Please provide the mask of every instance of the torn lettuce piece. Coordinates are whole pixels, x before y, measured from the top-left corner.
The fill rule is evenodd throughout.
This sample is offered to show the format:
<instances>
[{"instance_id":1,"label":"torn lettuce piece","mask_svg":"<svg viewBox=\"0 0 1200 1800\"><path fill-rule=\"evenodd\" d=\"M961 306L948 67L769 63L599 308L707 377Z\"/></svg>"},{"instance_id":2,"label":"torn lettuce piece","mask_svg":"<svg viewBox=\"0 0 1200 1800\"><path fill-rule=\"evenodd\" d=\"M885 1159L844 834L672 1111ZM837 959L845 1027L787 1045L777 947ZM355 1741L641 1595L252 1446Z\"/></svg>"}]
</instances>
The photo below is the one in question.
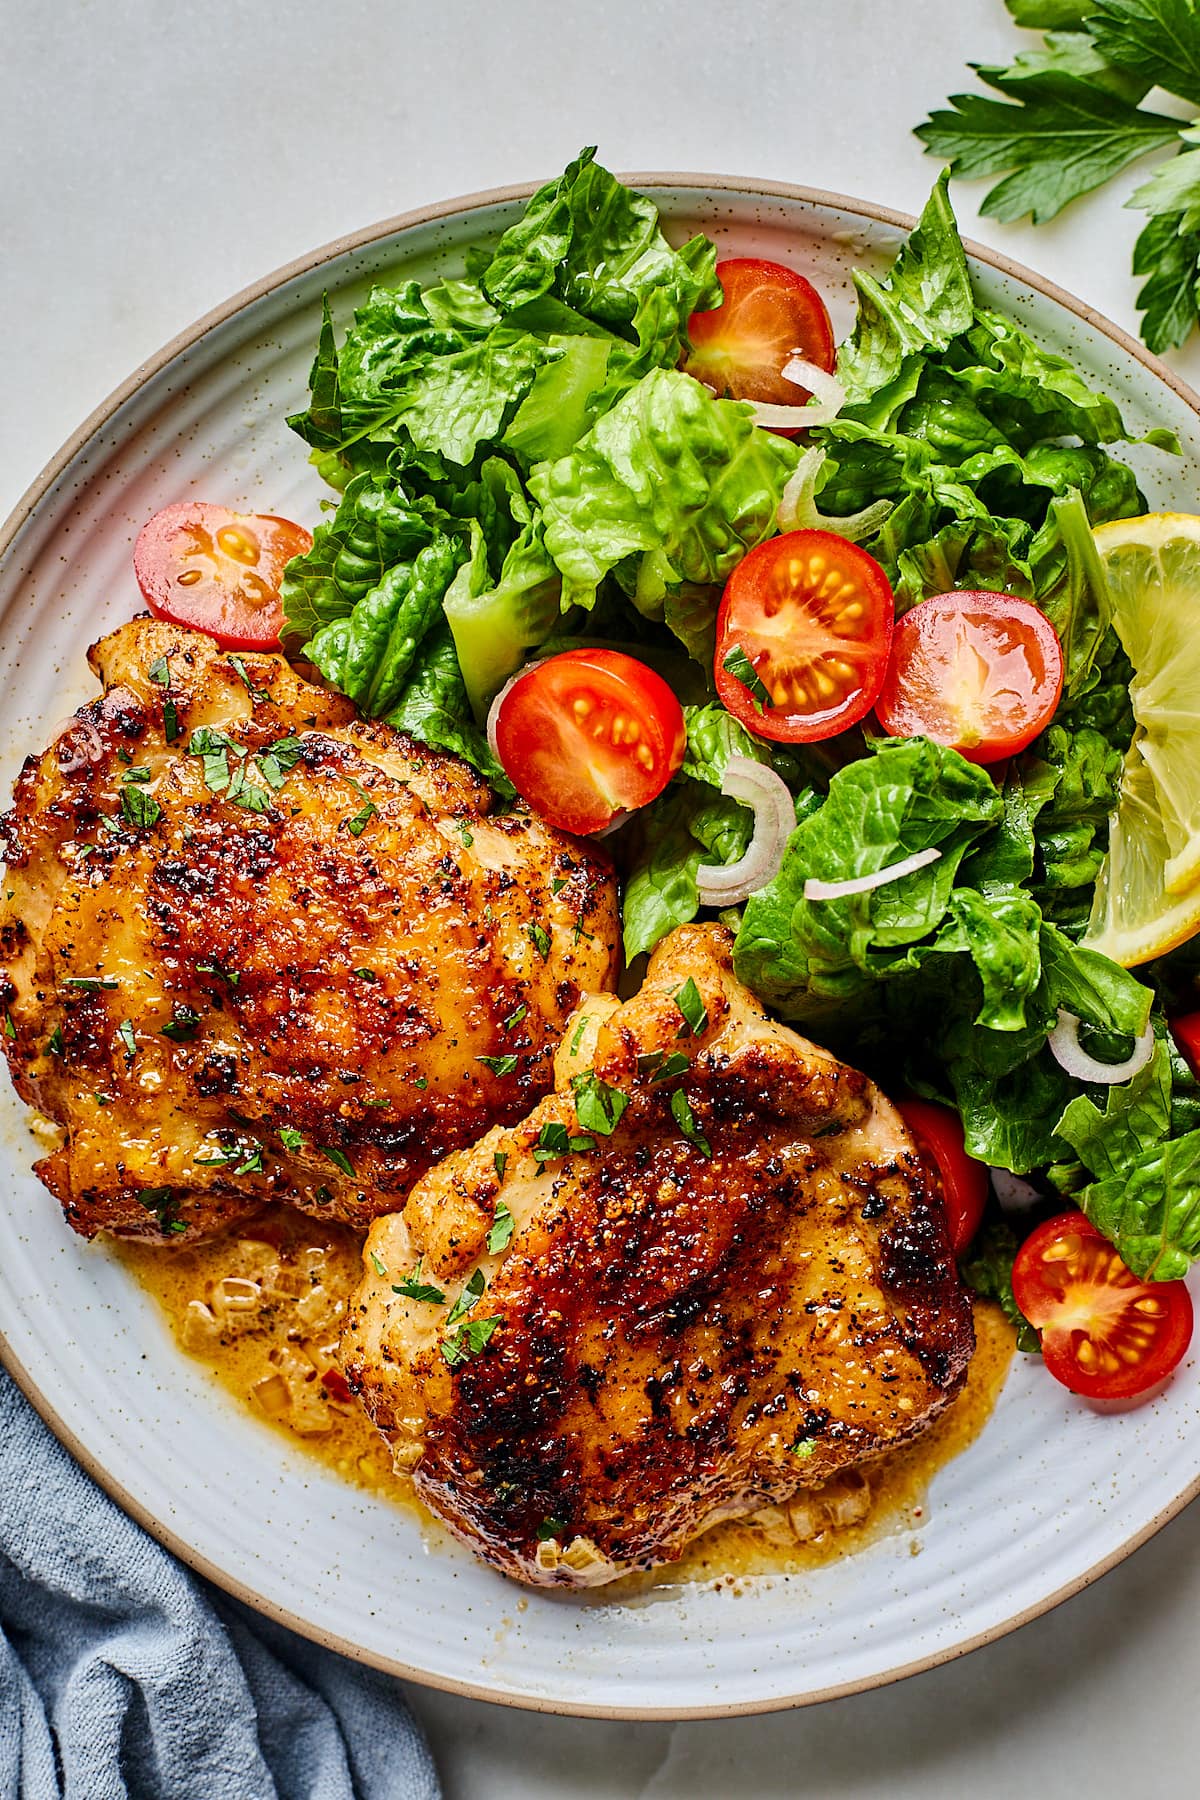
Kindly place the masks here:
<instances>
[{"instance_id":1,"label":"torn lettuce piece","mask_svg":"<svg viewBox=\"0 0 1200 1800\"><path fill-rule=\"evenodd\" d=\"M417 552L411 563L393 564L347 616L320 628L306 647L306 654L333 686L350 697L369 716L386 715L398 701L416 661L422 642L441 614L443 598L462 557L460 541L439 534Z\"/></svg>"},{"instance_id":2,"label":"torn lettuce piece","mask_svg":"<svg viewBox=\"0 0 1200 1800\"><path fill-rule=\"evenodd\" d=\"M560 615L561 577L544 549L541 518L525 505L525 518L520 533L506 553L497 581L491 579L482 531L473 524L471 553L445 593L444 612L452 633L463 678L474 715L481 724L496 693L552 631Z\"/></svg>"},{"instance_id":3,"label":"torn lettuce piece","mask_svg":"<svg viewBox=\"0 0 1200 1800\"><path fill-rule=\"evenodd\" d=\"M563 576L563 604L593 605L599 583L614 570L642 613L660 618L667 592L685 583L706 586L722 583L748 551L772 533L779 500L799 454L789 441L755 427L747 404L719 400L691 377L674 369L653 371L625 393L565 458L534 467L528 486L543 511L546 547Z\"/></svg>"},{"instance_id":4,"label":"torn lettuce piece","mask_svg":"<svg viewBox=\"0 0 1200 1800\"><path fill-rule=\"evenodd\" d=\"M503 235L482 278L483 289L503 315L553 294L584 316L634 336L662 367L678 361L690 312L719 306L722 294L715 278L716 246L700 235L675 251L663 235L654 202L628 189L594 161L595 147L584 150L559 178L538 190L522 218Z\"/></svg>"},{"instance_id":5,"label":"torn lettuce piece","mask_svg":"<svg viewBox=\"0 0 1200 1800\"><path fill-rule=\"evenodd\" d=\"M390 725L432 748L461 756L479 772L499 795L511 799L516 792L491 751L485 736L474 721L449 627L444 621L433 626L423 643L421 659L386 718Z\"/></svg>"},{"instance_id":6,"label":"torn lettuce piece","mask_svg":"<svg viewBox=\"0 0 1200 1800\"><path fill-rule=\"evenodd\" d=\"M309 638L324 625L349 615L392 567L409 564L439 533L433 514L415 505L392 480L364 472L350 479L333 519L316 526L311 552L289 560L281 585L285 638Z\"/></svg>"}]
</instances>

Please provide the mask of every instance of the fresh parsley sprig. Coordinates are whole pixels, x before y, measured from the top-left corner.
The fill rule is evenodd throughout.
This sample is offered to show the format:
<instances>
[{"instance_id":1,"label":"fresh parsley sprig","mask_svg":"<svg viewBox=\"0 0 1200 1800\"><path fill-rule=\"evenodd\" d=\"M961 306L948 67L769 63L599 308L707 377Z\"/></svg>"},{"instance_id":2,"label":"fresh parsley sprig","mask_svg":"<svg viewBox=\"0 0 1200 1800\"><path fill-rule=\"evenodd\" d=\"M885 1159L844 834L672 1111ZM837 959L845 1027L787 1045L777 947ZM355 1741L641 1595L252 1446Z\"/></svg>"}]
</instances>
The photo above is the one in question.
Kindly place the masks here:
<instances>
[{"instance_id":1,"label":"fresh parsley sprig","mask_svg":"<svg viewBox=\"0 0 1200 1800\"><path fill-rule=\"evenodd\" d=\"M1200 0L1005 0L1017 24L1045 31L1042 49L1020 52L1008 67L973 65L980 79L1002 99L971 93L950 96L950 110L936 110L915 134L961 177L1003 176L984 198L980 212L1008 222L1029 214L1036 224L1050 219L1073 200L1097 188L1149 151L1176 149L1132 195L1126 204L1150 215L1133 249L1133 273L1149 276L1138 295L1144 341L1156 353L1182 343L1200 320L1200 140L1195 126L1141 104L1151 89L1159 88L1193 106L1200 106Z\"/></svg>"}]
</instances>

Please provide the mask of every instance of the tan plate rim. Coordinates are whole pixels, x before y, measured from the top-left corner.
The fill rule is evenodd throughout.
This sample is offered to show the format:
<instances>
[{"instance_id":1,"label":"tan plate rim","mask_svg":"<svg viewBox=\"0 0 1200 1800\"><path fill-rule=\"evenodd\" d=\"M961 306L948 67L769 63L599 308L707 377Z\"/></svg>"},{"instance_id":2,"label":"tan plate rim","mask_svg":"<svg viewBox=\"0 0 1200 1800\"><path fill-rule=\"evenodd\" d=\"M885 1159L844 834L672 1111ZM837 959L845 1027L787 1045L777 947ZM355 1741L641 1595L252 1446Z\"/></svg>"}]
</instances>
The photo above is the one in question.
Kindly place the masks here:
<instances>
[{"instance_id":1,"label":"tan plate rim","mask_svg":"<svg viewBox=\"0 0 1200 1800\"><path fill-rule=\"evenodd\" d=\"M667 1708L594 1705L506 1693L480 1683L437 1676L393 1658L377 1656L288 1612L224 1572L146 1510L84 1448L28 1374L0 1332L0 1361L53 1433L92 1478L157 1541L200 1574L252 1608L316 1643L400 1678L466 1697L533 1711L606 1719L685 1720L751 1715L809 1705L877 1688L944 1664L995 1641L1079 1593L1142 1546L1200 1494L1200 1476L1122 1546L1071 1581L997 1625L965 1641L868 1678L763 1701ZM525 183L481 191L418 208L331 241L248 286L186 328L141 365L96 408L43 468L0 528L1 558L59 476L126 401L181 353L241 311L288 282L342 256L400 232L479 209L529 198L539 184ZM910 214L833 192L762 179L677 172L633 172L619 178L638 189L690 189L784 199L856 215L909 233L917 221ZM965 238L970 257L1039 291L1103 334L1165 384L1200 417L1200 395L1125 330L1075 296L1000 253Z\"/></svg>"}]
</instances>

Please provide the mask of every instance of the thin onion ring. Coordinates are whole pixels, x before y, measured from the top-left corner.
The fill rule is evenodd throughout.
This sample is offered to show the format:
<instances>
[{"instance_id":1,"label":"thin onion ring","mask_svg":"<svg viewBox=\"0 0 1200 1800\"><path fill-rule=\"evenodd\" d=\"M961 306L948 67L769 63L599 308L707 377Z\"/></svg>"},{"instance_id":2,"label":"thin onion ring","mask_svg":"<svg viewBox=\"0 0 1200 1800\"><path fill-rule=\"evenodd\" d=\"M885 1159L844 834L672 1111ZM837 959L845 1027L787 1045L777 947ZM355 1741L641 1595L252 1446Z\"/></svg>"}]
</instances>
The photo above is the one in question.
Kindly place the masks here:
<instances>
[{"instance_id":1,"label":"thin onion ring","mask_svg":"<svg viewBox=\"0 0 1200 1800\"><path fill-rule=\"evenodd\" d=\"M1063 1008L1058 1008L1057 1023L1047 1037L1048 1048L1066 1073L1079 1080L1104 1085L1115 1085L1130 1080L1147 1065L1154 1053L1155 1037L1152 1025L1148 1025L1136 1040L1133 1052L1123 1062L1116 1064L1099 1062L1084 1051L1079 1042L1080 1019Z\"/></svg>"},{"instance_id":2,"label":"thin onion ring","mask_svg":"<svg viewBox=\"0 0 1200 1800\"><path fill-rule=\"evenodd\" d=\"M939 860L942 854L941 849L930 847L878 871L860 877L828 882L815 878L806 879L802 895L806 901L819 900L834 900L883 887Z\"/></svg>"},{"instance_id":3,"label":"thin onion ring","mask_svg":"<svg viewBox=\"0 0 1200 1800\"><path fill-rule=\"evenodd\" d=\"M731 756L726 766L721 783L721 793L750 807L754 814L754 830L743 857L728 865L701 864L695 875L701 905L722 909L736 905L764 887L778 874L789 837L795 826L795 805L785 781L771 768L746 756Z\"/></svg>"},{"instance_id":4,"label":"thin onion ring","mask_svg":"<svg viewBox=\"0 0 1200 1800\"><path fill-rule=\"evenodd\" d=\"M764 402L752 402L754 423L767 428L802 429L827 424L837 417L846 401L845 389L836 376L814 364L793 356L780 372L785 379L809 390L813 398L801 406L780 405Z\"/></svg>"}]
</instances>

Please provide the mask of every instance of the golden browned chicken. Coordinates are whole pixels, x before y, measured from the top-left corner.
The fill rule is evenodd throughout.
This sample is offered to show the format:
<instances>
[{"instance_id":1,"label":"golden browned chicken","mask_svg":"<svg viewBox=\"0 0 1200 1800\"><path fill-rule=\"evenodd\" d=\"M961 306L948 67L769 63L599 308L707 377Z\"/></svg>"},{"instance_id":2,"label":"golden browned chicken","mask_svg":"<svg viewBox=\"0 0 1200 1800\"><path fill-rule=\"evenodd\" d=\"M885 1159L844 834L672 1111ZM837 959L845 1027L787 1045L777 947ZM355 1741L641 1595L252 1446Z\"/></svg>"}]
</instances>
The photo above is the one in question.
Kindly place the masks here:
<instances>
[{"instance_id":1,"label":"golden browned chicken","mask_svg":"<svg viewBox=\"0 0 1200 1800\"><path fill-rule=\"evenodd\" d=\"M721 926L683 927L657 949L642 991L622 1005L610 996L586 999L557 1056L556 1089L519 1126L494 1128L475 1148L452 1155L412 1190L402 1214L377 1220L366 1241L364 1281L350 1308L341 1354L348 1379L427 1501L491 1564L525 1582L587 1586L678 1557L689 1540L719 1520L775 1504L918 1433L961 1387L974 1343L971 1309L950 1254L943 1211L898 1114L868 1079L769 1019L731 973L730 938Z\"/></svg>"},{"instance_id":2,"label":"golden browned chicken","mask_svg":"<svg viewBox=\"0 0 1200 1800\"><path fill-rule=\"evenodd\" d=\"M38 1166L75 1229L167 1237L213 1229L274 1197L361 1224L398 1204L415 1178L499 1120L515 1120L551 1085L553 1051L581 991L612 985L617 933L615 881L605 855L551 831L523 808L494 816L490 792L459 759L431 752L300 678L280 655L223 653L205 636L141 618L110 634L89 653L105 694L81 710L42 756L27 760L5 826L8 875L0 921L0 997L9 1062L21 1096L64 1127L64 1144Z\"/></svg>"}]
</instances>

